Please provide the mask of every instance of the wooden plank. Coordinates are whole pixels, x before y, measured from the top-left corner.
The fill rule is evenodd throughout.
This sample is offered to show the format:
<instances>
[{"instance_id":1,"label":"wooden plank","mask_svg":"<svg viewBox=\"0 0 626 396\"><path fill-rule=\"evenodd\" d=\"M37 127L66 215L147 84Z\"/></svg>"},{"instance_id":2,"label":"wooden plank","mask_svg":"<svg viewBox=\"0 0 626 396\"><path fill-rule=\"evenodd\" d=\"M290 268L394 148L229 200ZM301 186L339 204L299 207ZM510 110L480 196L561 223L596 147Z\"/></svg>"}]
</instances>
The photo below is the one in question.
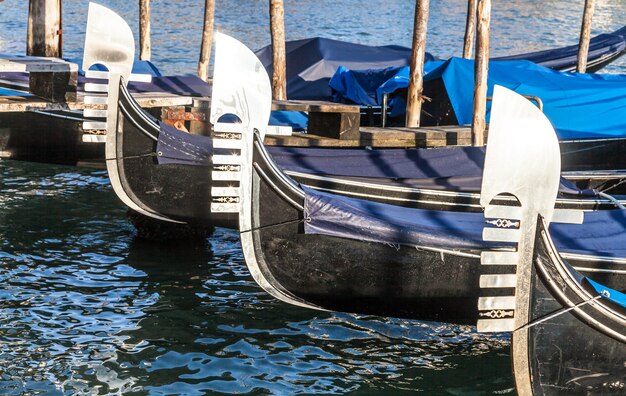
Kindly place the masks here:
<instances>
[{"instance_id":1,"label":"wooden plank","mask_svg":"<svg viewBox=\"0 0 626 396\"><path fill-rule=\"evenodd\" d=\"M359 139L360 114L356 113L324 112L309 112L307 131L312 134L338 139Z\"/></svg>"},{"instance_id":2,"label":"wooden plank","mask_svg":"<svg viewBox=\"0 0 626 396\"><path fill-rule=\"evenodd\" d=\"M41 98L32 96L28 97L12 97L6 96L0 97L0 112L24 112L32 109L47 110L80 110L87 107L93 109L106 109L106 104L84 104L84 93L77 94L77 100L65 103L56 103L45 100ZM182 96L175 96L164 94L160 94L141 93L132 95L142 108L159 108L171 106L187 106L192 104L193 98Z\"/></svg>"},{"instance_id":3,"label":"wooden plank","mask_svg":"<svg viewBox=\"0 0 626 396\"><path fill-rule=\"evenodd\" d=\"M278 145L300 147L363 147L367 146L379 148L387 147L392 148L435 147L446 146L451 139L467 146L471 143L471 130L467 127L450 126L452 127L420 128L391 128L361 127L359 139L334 139L312 134L295 133L291 136L265 136L266 145Z\"/></svg>"},{"instance_id":4,"label":"wooden plank","mask_svg":"<svg viewBox=\"0 0 626 396\"><path fill-rule=\"evenodd\" d=\"M62 59L46 57L25 56L21 57L0 58L0 72L78 72L78 65L74 63L66 61Z\"/></svg>"},{"instance_id":5,"label":"wooden plank","mask_svg":"<svg viewBox=\"0 0 626 396\"><path fill-rule=\"evenodd\" d=\"M338 103L321 101L308 101L300 100L296 101L292 100L287 101L283 100L274 100L272 103L272 110L294 111L313 112L325 112L348 113L360 113L360 106L356 105L350 105Z\"/></svg>"}]
</instances>

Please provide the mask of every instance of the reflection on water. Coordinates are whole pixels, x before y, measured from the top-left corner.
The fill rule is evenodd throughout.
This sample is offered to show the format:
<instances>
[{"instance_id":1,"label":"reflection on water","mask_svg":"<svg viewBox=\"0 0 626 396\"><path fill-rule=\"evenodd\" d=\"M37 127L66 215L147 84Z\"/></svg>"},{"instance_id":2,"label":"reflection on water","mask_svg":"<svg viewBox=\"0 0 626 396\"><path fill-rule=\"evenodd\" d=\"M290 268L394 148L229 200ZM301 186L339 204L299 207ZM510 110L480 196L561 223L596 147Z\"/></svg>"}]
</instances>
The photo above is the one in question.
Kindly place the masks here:
<instances>
[{"instance_id":1,"label":"reflection on water","mask_svg":"<svg viewBox=\"0 0 626 396\"><path fill-rule=\"evenodd\" d=\"M284 305L260 291L247 272L235 232L220 229L207 245L158 245L133 239L133 230L126 221L124 210L112 195L104 172L0 160L1 189L0 232L0 393L18 394L23 391L53 393L150 391L159 394L201 394L205 392L336 393L359 390L373 393L417 389L458 394L472 391L511 390L506 337L484 337L467 327L366 316L315 312Z\"/></svg>"},{"instance_id":2,"label":"reflection on water","mask_svg":"<svg viewBox=\"0 0 626 396\"><path fill-rule=\"evenodd\" d=\"M219 229L207 245L156 245L132 239L135 232L126 220L124 207L113 197L105 172L0 160L0 394L102 394L124 392L167 394L203 394L210 392L267 393L336 393L395 394L420 390L427 394L513 394L507 336L480 336L467 327L366 316L315 312L288 306L269 297L255 285L245 268L236 233ZM412 2L393 0L387 2L288 0L286 4L287 38L294 39L317 35L365 43L411 45ZM577 39L583 1L494 2L492 54L501 55L574 43ZM202 1L175 0L153 3L153 60L167 73L194 72L199 45ZM227 1L217 2L216 26L256 49L268 43L267 0ZM466 0L431 1L428 43L429 50L442 58L461 52ZM27 1L6 0L0 3L0 52L24 53ZM65 54L73 58L81 55L87 1L64 2L64 28ZM593 34L616 29L626 20L626 2L598 1ZM136 32L137 3L112 0L104 3L126 16ZM623 59L608 71L625 71Z\"/></svg>"}]
</instances>

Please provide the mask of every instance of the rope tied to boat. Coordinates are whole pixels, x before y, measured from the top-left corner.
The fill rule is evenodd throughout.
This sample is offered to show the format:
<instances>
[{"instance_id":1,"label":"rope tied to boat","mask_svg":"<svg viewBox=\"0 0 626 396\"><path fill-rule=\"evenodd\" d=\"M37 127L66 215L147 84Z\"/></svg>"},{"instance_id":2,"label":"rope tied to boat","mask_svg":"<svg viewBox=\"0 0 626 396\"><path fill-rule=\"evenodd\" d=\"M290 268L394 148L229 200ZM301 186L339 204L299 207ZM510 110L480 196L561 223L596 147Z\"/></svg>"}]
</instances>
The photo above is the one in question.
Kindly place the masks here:
<instances>
[{"instance_id":1,"label":"rope tied to boat","mask_svg":"<svg viewBox=\"0 0 626 396\"><path fill-rule=\"evenodd\" d=\"M514 332L519 331L530 328L549 320L560 316L573 310L593 302L603 297L609 297L608 292L605 290L596 296L588 299L572 306L558 310L541 318L537 319L526 324L512 331Z\"/></svg>"},{"instance_id":2,"label":"rope tied to boat","mask_svg":"<svg viewBox=\"0 0 626 396\"><path fill-rule=\"evenodd\" d=\"M601 193L605 193L625 183L626 183L626 178L622 179L618 182L614 184L611 185L605 189L601 189L601 187L597 188L598 191L601 195Z\"/></svg>"},{"instance_id":3,"label":"rope tied to boat","mask_svg":"<svg viewBox=\"0 0 626 396\"><path fill-rule=\"evenodd\" d=\"M275 227L293 224L303 223L308 220L304 217L303 219L299 219L286 221L278 223L266 225L265 226L255 227L245 230L240 230L240 233L243 233L255 231L267 229Z\"/></svg>"},{"instance_id":4,"label":"rope tied to boat","mask_svg":"<svg viewBox=\"0 0 626 396\"><path fill-rule=\"evenodd\" d=\"M105 161L126 160L124 159L136 159L148 157L156 157L157 153L152 152L150 153L135 155L125 156L109 158L105 158Z\"/></svg>"}]
</instances>

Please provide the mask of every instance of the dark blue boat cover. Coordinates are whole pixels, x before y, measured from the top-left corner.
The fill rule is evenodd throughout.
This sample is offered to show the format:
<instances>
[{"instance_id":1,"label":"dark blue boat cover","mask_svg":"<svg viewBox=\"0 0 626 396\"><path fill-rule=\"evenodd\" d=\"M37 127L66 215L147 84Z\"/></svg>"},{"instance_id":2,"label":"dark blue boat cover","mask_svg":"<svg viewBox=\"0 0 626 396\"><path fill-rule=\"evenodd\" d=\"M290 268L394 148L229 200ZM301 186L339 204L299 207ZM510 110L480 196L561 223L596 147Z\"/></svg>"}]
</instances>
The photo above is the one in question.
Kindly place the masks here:
<instances>
[{"instance_id":1,"label":"dark blue boat cover","mask_svg":"<svg viewBox=\"0 0 626 396\"><path fill-rule=\"evenodd\" d=\"M579 46L578 44L555 49L551 49L529 53L516 55L493 58L493 60L526 60L557 70L575 70L577 63L577 58ZM626 26L611 33L605 33L594 37L590 40L588 52L587 63L591 65L600 60L608 56L622 54L626 51Z\"/></svg>"},{"instance_id":2,"label":"dark blue boat cover","mask_svg":"<svg viewBox=\"0 0 626 396\"><path fill-rule=\"evenodd\" d=\"M134 93L148 92L149 93L164 93L183 96L206 97L210 97L212 93L212 86L195 75L181 75L177 76L163 76L153 77L150 83L131 81L127 84L129 92ZM81 82L79 78L79 84Z\"/></svg>"},{"instance_id":3,"label":"dark blue boat cover","mask_svg":"<svg viewBox=\"0 0 626 396\"><path fill-rule=\"evenodd\" d=\"M388 185L466 192L479 192L481 187L485 150L481 147L445 147L433 149L387 149L381 150L266 147L277 165L285 170L310 174L355 178L366 178L370 181ZM178 164L204 166L210 165L210 155L219 153L213 149L211 138L184 133L170 126L161 123L157 146L159 164ZM590 189L580 189L567 180L561 179L559 192L566 195L583 196L596 196L595 191Z\"/></svg>"},{"instance_id":4,"label":"dark blue boat cover","mask_svg":"<svg viewBox=\"0 0 626 396\"><path fill-rule=\"evenodd\" d=\"M488 249L500 244L482 241L482 231L485 224L483 213L474 213L413 209L330 194L303 187L305 194L305 234L317 234L396 245L443 248L452 250L459 249ZM550 232L557 248L561 252L608 257L626 257L626 211L619 210L586 211L583 225L561 224L554 223L550 225Z\"/></svg>"},{"instance_id":5,"label":"dark blue boat cover","mask_svg":"<svg viewBox=\"0 0 626 396\"><path fill-rule=\"evenodd\" d=\"M206 97L211 96L211 85L205 82L198 77L193 75L182 75L178 76L153 76L152 81L149 83L132 81L128 83L128 89L130 93L153 92L157 92L175 95L201 97ZM0 79L24 84L28 84L29 80L28 73L14 72L0 72ZM84 84L88 82L91 83L105 83L104 79L97 79L87 78L79 74L78 81L78 87L79 91L84 91Z\"/></svg>"},{"instance_id":6,"label":"dark blue boat cover","mask_svg":"<svg viewBox=\"0 0 626 396\"><path fill-rule=\"evenodd\" d=\"M209 166L211 163L211 158L214 152L213 148L212 139L204 136L194 135L181 131L169 125L163 123L159 121L160 130L156 148L158 164L172 164L202 166Z\"/></svg>"},{"instance_id":7,"label":"dark blue boat cover","mask_svg":"<svg viewBox=\"0 0 626 396\"><path fill-rule=\"evenodd\" d=\"M282 169L302 173L320 175L329 175L341 177L377 179L389 179L388 184L410 187L463 192L479 192L481 187L485 152L484 147L445 147L430 149L380 149L374 150L348 149L299 148L293 147L267 147L267 150ZM595 191L588 189L581 190L565 179L561 179L560 194L592 196L596 195Z\"/></svg>"},{"instance_id":8,"label":"dark blue boat cover","mask_svg":"<svg viewBox=\"0 0 626 396\"><path fill-rule=\"evenodd\" d=\"M326 38L317 37L286 42L286 65L287 95L288 99L309 100L332 100L332 93L328 84L331 78L339 67L343 66L350 69L376 69L394 66L405 66L410 64L411 48L393 45L381 46L371 46L340 41ZM272 46L268 45L255 53L271 76L273 72L272 63ZM432 55L426 54L426 61L435 60Z\"/></svg>"},{"instance_id":9,"label":"dark blue boat cover","mask_svg":"<svg viewBox=\"0 0 626 396\"><path fill-rule=\"evenodd\" d=\"M623 115L626 110L626 75L588 74L561 72L540 66L528 61L489 61L488 96L491 96L495 84L501 85L521 94L539 97L543 103L545 113L555 128L559 139L612 138L626 136L626 119ZM424 83L442 78L456 116L460 126L470 124L472 119L474 79L474 61L458 58L453 58L444 62L431 62L425 65ZM407 88L409 79L408 66L397 70L396 74L377 89L377 101L381 104L383 93L390 93ZM392 103L392 115L404 113L404 102ZM358 79L353 78L348 93L357 91ZM364 96L352 94L351 100ZM347 75L340 77L345 80L351 77ZM488 112L491 106L488 102Z\"/></svg>"}]
</instances>

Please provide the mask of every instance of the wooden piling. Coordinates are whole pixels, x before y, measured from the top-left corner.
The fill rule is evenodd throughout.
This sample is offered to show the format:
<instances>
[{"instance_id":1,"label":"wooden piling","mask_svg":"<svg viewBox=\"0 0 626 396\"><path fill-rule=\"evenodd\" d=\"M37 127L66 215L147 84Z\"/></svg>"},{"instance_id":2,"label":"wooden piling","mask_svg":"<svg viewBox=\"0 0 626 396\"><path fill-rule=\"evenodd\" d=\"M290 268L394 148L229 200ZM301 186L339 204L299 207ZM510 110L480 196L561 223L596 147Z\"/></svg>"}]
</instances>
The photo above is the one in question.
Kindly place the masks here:
<instances>
[{"instance_id":1,"label":"wooden piling","mask_svg":"<svg viewBox=\"0 0 626 396\"><path fill-rule=\"evenodd\" d=\"M205 0L205 9L203 27L201 46L200 55L198 65L197 73L200 79L204 81L208 81L208 70L211 48L214 22L215 0Z\"/></svg>"},{"instance_id":2,"label":"wooden piling","mask_svg":"<svg viewBox=\"0 0 626 396\"><path fill-rule=\"evenodd\" d=\"M151 41L150 37L151 33L150 20L150 0L139 0L139 28L140 32L139 36L140 46L140 52L139 56L140 60L145 60L149 61L151 57Z\"/></svg>"},{"instance_id":3,"label":"wooden piling","mask_svg":"<svg viewBox=\"0 0 626 396\"><path fill-rule=\"evenodd\" d=\"M473 47L473 43L475 39L475 34L476 12L477 12L476 5L476 0L468 0L467 10L466 25L464 40L463 54L463 58L467 59L471 59Z\"/></svg>"},{"instance_id":4,"label":"wooden piling","mask_svg":"<svg viewBox=\"0 0 626 396\"><path fill-rule=\"evenodd\" d=\"M420 126L420 118L423 88L423 70L425 55L427 26L428 22L429 0L416 0L414 23L414 28L412 46L412 53L410 67L410 76L407 100L406 125L409 128L416 128Z\"/></svg>"},{"instance_id":5,"label":"wooden piling","mask_svg":"<svg viewBox=\"0 0 626 396\"><path fill-rule=\"evenodd\" d=\"M587 66L587 60L589 47L591 27L595 5L595 0L585 0L585 3L582 21L577 62L577 71L585 74Z\"/></svg>"},{"instance_id":6,"label":"wooden piling","mask_svg":"<svg viewBox=\"0 0 626 396\"><path fill-rule=\"evenodd\" d=\"M472 135L472 143L475 147L484 145L484 135L486 127L486 111L487 86L489 54L489 38L490 24L491 0L478 0L477 7L476 51L475 58L475 82L473 108Z\"/></svg>"},{"instance_id":7,"label":"wooden piling","mask_svg":"<svg viewBox=\"0 0 626 396\"><path fill-rule=\"evenodd\" d=\"M286 89L286 57L285 40L284 17L284 4L283 0L270 0L270 23L273 65L272 86L273 100L287 100Z\"/></svg>"},{"instance_id":8,"label":"wooden piling","mask_svg":"<svg viewBox=\"0 0 626 396\"><path fill-rule=\"evenodd\" d=\"M62 0L29 0L29 10L27 34L27 55L33 56L58 57L62 56Z\"/></svg>"}]
</instances>

